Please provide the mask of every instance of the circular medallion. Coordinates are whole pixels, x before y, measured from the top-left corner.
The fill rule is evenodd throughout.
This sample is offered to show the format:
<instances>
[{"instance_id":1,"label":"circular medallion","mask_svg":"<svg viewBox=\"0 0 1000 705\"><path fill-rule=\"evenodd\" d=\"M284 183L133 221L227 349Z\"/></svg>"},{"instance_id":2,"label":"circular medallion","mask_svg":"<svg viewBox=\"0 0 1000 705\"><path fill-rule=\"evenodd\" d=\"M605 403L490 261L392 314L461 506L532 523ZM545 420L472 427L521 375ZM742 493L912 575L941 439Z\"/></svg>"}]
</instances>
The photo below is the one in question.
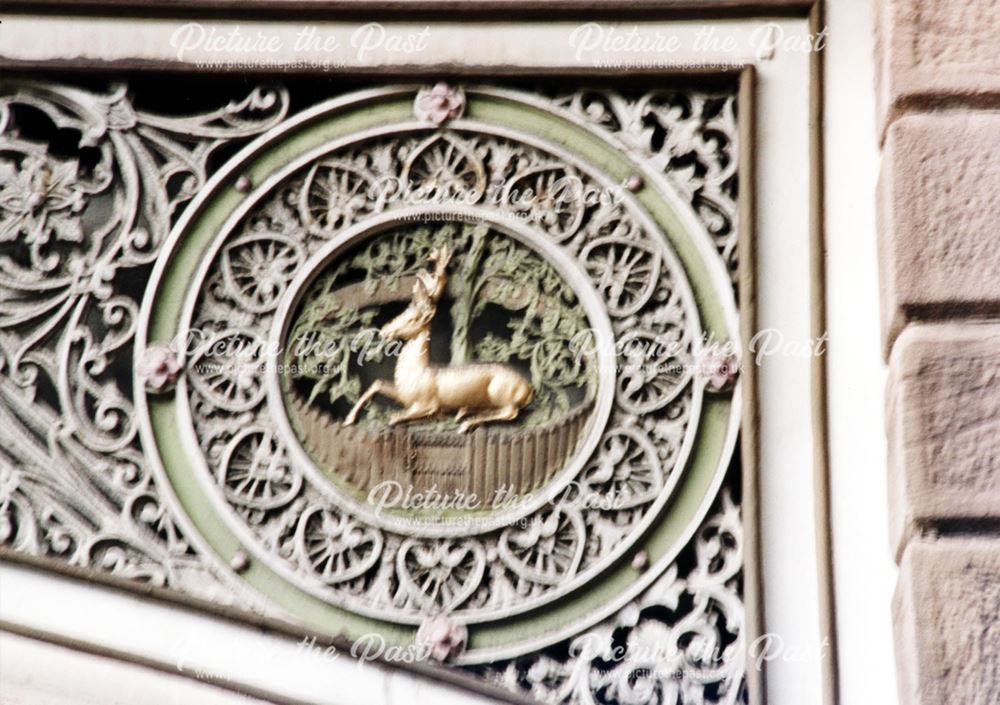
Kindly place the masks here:
<instances>
[{"instance_id":1,"label":"circular medallion","mask_svg":"<svg viewBox=\"0 0 1000 705\"><path fill-rule=\"evenodd\" d=\"M292 293L274 320L271 348L283 351L274 375L275 407L285 407L293 455L339 506L380 527L427 536L474 535L515 523L546 503L575 476L596 445L611 409L614 383L611 324L584 271L556 245L521 223L497 221L490 211L458 206L423 206L374 217L344 231L316 253L291 287Z\"/></svg>"},{"instance_id":2,"label":"circular medallion","mask_svg":"<svg viewBox=\"0 0 1000 705\"><path fill-rule=\"evenodd\" d=\"M237 548L251 559L240 576L287 611L317 627L356 635L376 630L396 642L412 639L410 629L436 614L469 628L468 662L535 648L594 618L653 578L685 541L710 504L735 442L738 388L709 392L696 363L707 341L735 340L735 314L727 275L703 230L664 185L619 188L636 168L622 152L559 112L507 91L466 91L458 108L413 112L414 90L403 88L335 100L289 122L234 159L178 224L147 294L139 343L173 341L185 368L171 396L143 397L146 444L205 546L229 561ZM244 174L257 187L244 194L234 184ZM626 558L641 550L646 557L640 571Z\"/></svg>"}]
</instances>

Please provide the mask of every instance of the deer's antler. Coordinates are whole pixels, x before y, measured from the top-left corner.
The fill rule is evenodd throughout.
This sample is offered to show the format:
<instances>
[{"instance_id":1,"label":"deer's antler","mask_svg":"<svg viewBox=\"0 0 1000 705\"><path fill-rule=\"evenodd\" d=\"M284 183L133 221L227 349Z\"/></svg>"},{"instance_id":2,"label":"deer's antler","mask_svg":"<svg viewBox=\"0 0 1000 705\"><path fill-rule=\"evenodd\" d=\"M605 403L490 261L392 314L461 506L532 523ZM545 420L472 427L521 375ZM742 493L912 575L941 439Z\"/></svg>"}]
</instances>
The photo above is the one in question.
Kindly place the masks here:
<instances>
[{"instance_id":1,"label":"deer's antler","mask_svg":"<svg viewBox=\"0 0 1000 705\"><path fill-rule=\"evenodd\" d=\"M451 259L451 254L446 246L432 250L427 260L435 265L433 272L422 271L417 274L418 281L422 284L431 301L437 302L444 291L447 281L447 267Z\"/></svg>"}]
</instances>

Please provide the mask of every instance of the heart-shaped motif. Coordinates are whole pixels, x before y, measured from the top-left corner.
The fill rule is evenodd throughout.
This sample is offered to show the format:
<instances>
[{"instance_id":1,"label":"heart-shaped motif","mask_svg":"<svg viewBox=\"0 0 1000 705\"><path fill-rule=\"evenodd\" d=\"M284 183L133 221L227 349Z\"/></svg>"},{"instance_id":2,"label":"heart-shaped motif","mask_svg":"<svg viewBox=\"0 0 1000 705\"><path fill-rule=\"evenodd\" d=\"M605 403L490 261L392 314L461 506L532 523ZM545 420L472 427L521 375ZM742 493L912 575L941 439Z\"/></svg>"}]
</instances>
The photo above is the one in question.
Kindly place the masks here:
<instances>
[{"instance_id":1,"label":"heart-shaped motif","mask_svg":"<svg viewBox=\"0 0 1000 705\"><path fill-rule=\"evenodd\" d=\"M402 543L397 554L397 570L400 582L406 594L425 611L430 613L449 612L461 606L479 587L485 571L485 551L478 541L471 540L434 542L408 539Z\"/></svg>"},{"instance_id":2,"label":"heart-shaped motif","mask_svg":"<svg viewBox=\"0 0 1000 705\"><path fill-rule=\"evenodd\" d=\"M633 428L619 427L605 434L595 454L581 476L581 486L587 495L583 499L585 505L607 509L629 509L655 500L663 488L663 473L655 447L645 435Z\"/></svg>"},{"instance_id":3,"label":"heart-shaped motif","mask_svg":"<svg viewBox=\"0 0 1000 705\"><path fill-rule=\"evenodd\" d=\"M644 239L631 239L615 236L610 236L593 240L581 251L580 256L598 291L607 303L609 313L614 317L624 318L638 312L652 296L658 283L661 264L660 255L650 242Z\"/></svg>"},{"instance_id":4,"label":"heart-shaped motif","mask_svg":"<svg viewBox=\"0 0 1000 705\"><path fill-rule=\"evenodd\" d=\"M584 523L579 512L555 509L547 513L540 513L533 515L525 528L509 528L501 534L498 546L498 552L503 561L517 574L533 582L545 585L556 585L575 574L583 556L586 535Z\"/></svg>"},{"instance_id":5,"label":"heart-shaped motif","mask_svg":"<svg viewBox=\"0 0 1000 705\"><path fill-rule=\"evenodd\" d=\"M382 555L383 539L381 532L354 521L349 517L314 505L304 511L298 524L296 539L299 554L312 572L326 584L333 585L357 578L372 568Z\"/></svg>"},{"instance_id":6,"label":"heart-shaped motif","mask_svg":"<svg viewBox=\"0 0 1000 705\"><path fill-rule=\"evenodd\" d=\"M257 233L237 239L224 248L221 258L221 269L227 292L243 309L256 313L264 313L275 308L306 257L304 249L296 241L275 233Z\"/></svg>"},{"instance_id":7,"label":"heart-shaped motif","mask_svg":"<svg viewBox=\"0 0 1000 705\"><path fill-rule=\"evenodd\" d=\"M241 330L225 330L213 336L196 350L188 366L188 377L193 387L213 405L231 412L237 413L249 410L261 402L266 392L258 371L264 360L264 343L256 334Z\"/></svg>"}]
</instances>

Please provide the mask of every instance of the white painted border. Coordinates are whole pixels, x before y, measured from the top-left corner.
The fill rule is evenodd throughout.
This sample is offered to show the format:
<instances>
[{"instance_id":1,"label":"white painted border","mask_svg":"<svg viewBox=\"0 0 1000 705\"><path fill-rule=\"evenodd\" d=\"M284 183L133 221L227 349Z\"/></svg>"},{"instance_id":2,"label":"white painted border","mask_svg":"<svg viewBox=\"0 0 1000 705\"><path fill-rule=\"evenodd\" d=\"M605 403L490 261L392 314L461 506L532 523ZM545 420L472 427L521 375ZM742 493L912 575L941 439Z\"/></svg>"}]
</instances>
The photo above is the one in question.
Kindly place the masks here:
<instances>
[{"instance_id":1,"label":"white painted border","mask_svg":"<svg viewBox=\"0 0 1000 705\"><path fill-rule=\"evenodd\" d=\"M841 0L827 4L831 33L826 59L825 94L826 105L825 148L827 279L827 319L831 342L827 358L829 403L830 493L834 568L841 695L843 704L898 703L890 606L897 573L890 549L883 394L886 372L881 353L875 213L875 195L879 163L874 82L874 0Z\"/></svg>"},{"instance_id":2,"label":"white painted border","mask_svg":"<svg viewBox=\"0 0 1000 705\"><path fill-rule=\"evenodd\" d=\"M305 648L295 639L265 633L258 628L170 604L131 595L20 565L0 563L0 621L12 622L41 635L54 635L59 639L98 644L104 650L128 654L169 674L217 683L241 692L251 692L262 698L320 705L407 705L414 703L457 705L497 703L502 701L426 676L352 658L350 654ZM91 659L85 672L67 673L58 671L58 662L33 664L37 674L47 680L86 681L94 677ZM3 692L24 678L23 672L2 670L0 676ZM219 703L227 700L205 691L200 698L185 703ZM4 650L0 664L19 659ZM118 679L133 668L123 666ZM8 638L0 631L0 645ZM110 703L109 698L93 702Z\"/></svg>"},{"instance_id":3,"label":"white painted border","mask_svg":"<svg viewBox=\"0 0 1000 705\"><path fill-rule=\"evenodd\" d=\"M813 459L811 361L810 356L766 356L758 370L758 396L760 409L759 514L764 613L763 629L784 644L783 654L767 662L765 670L768 705L802 705L822 702L819 585ZM810 210L809 54L777 53L772 60L757 64L755 158L756 190L756 232L757 330L777 329L786 341L807 342L811 337ZM806 21L781 22L788 33L808 34ZM754 668L756 653L751 647L747 668ZM784 654L800 654L795 660L786 660Z\"/></svg>"}]
</instances>

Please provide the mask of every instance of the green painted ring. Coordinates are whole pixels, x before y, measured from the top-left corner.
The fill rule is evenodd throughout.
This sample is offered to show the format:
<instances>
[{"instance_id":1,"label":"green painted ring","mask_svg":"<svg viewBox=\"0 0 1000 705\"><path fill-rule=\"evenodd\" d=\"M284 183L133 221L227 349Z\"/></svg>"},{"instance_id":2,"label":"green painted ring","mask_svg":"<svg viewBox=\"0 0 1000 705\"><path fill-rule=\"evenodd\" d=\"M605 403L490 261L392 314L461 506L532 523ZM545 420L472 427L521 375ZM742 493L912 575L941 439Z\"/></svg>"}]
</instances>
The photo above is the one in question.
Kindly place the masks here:
<instances>
[{"instance_id":1,"label":"green painted ring","mask_svg":"<svg viewBox=\"0 0 1000 705\"><path fill-rule=\"evenodd\" d=\"M658 520L632 548L649 556L648 576L663 569L706 513L735 445L735 420L739 412L739 388L731 395L705 396L698 422L697 438L680 481ZM160 256L165 259L146 293L144 308L149 314L146 339L139 345L172 340L178 332L189 278L225 221L247 197L235 189L236 174L229 170L188 207L190 214L170 237L174 247ZM391 92L376 103L364 93L358 101L343 99L319 106L280 133L259 140L233 159L252 183L261 183L286 164L334 139L387 124L412 122L413 91ZM514 644L540 645L579 623L581 629L600 617L601 609L635 585L643 575L623 559L590 582L550 605L497 622L472 625L465 663L506 656ZM642 167L594 133L568 119L505 94L469 90L467 117L544 138L568 151L620 184ZM149 430L166 479L178 503L207 546L227 564L243 546L202 493L181 441L177 403L169 396L147 396ZM674 207L655 188L646 185L634 196L666 235L688 276L706 335L722 342L736 338L731 290L719 286L721 262L709 262ZM411 644L416 631L391 622L367 618L328 603L292 585L259 561L253 561L240 577L263 596L312 629L356 639L375 632L391 644Z\"/></svg>"}]
</instances>

